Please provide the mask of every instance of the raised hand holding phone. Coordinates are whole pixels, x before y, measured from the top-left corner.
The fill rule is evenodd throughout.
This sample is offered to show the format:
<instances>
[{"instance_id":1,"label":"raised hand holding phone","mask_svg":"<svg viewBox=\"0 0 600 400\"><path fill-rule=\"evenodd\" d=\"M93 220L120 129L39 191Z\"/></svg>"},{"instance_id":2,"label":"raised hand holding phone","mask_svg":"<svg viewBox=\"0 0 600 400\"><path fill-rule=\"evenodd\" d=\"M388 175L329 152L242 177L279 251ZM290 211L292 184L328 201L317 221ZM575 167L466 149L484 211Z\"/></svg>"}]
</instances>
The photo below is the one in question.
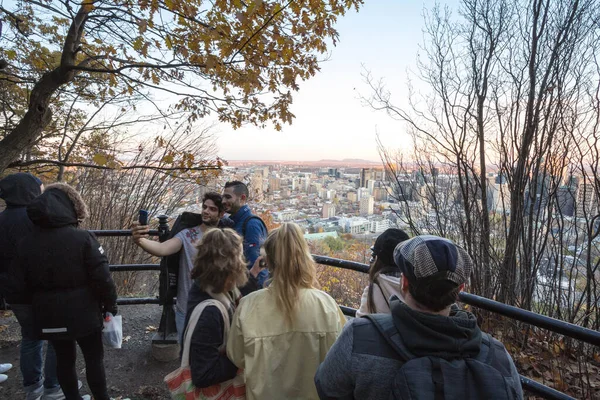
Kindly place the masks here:
<instances>
[{"instance_id":1,"label":"raised hand holding phone","mask_svg":"<svg viewBox=\"0 0 600 400\"><path fill-rule=\"evenodd\" d=\"M133 222L132 227L132 237L134 242L139 245L141 239L147 239L149 230L148 223L148 211L144 210L139 210L139 215L137 221Z\"/></svg>"},{"instance_id":2,"label":"raised hand holding phone","mask_svg":"<svg viewBox=\"0 0 600 400\"><path fill-rule=\"evenodd\" d=\"M138 221L140 225L148 225L148 216L149 214L147 210L140 209L139 212L139 214Z\"/></svg>"}]
</instances>

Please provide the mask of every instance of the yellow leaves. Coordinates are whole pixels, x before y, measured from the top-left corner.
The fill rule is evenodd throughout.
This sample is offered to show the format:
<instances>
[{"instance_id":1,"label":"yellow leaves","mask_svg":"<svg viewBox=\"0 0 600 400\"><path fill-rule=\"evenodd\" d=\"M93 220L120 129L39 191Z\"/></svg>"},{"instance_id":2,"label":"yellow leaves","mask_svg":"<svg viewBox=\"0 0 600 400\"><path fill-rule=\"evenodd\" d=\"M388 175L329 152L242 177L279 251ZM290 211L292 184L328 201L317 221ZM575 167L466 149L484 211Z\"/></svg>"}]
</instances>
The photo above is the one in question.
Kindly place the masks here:
<instances>
[{"instance_id":1,"label":"yellow leaves","mask_svg":"<svg viewBox=\"0 0 600 400\"><path fill-rule=\"evenodd\" d=\"M15 50L11 49L10 49L5 52L6 56L9 60L15 60L17 58L17 54Z\"/></svg>"},{"instance_id":2,"label":"yellow leaves","mask_svg":"<svg viewBox=\"0 0 600 400\"><path fill-rule=\"evenodd\" d=\"M104 166L108 163L108 159L106 155L102 153L98 153L94 155L92 159L94 163L100 166Z\"/></svg>"},{"instance_id":3,"label":"yellow leaves","mask_svg":"<svg viewBox=\"0 0 600 400\"><path fill-rule=\"evenodd\" d=\"M168 164L172 164L174 161L174 157L175 157L174 153L170 152L164 156L161 161L162 162Z\"/></svg>"},{"instance_id":4,"label":"yellow leaves","mask_svg":"<svg viewBox=\"0 0 600 400\"><path fill-rule=\"evenodd\" d=\"M144 40L143 37L139 36L132 42L133 49L139 52L141 52L143 48L144 44Z\"/></svg>"},{"instance_id":5,"label":"yellow leaves","mask_svg":"<svg viewBox=\"0 0 600 400\"><path fill-rule=\"evenodd\" d=\"M208 55L206 59L206 68L211 69L215 68L216 64L217 66L217 61L216 57L212 55Z\"/></svg>"},{"instance_id":6,"label":"yellow leaves","mask_svg":"<svg viewBox=\"0 0 600 400\"><path fill-rule=\"evenodd\" d=\"M95 58L86 65L97 70L119 69L119 74L96 72L78 74L76 86L80 88L92 87L93 98L89 95L84 100L97 103L116 95L133 95L144 84L151 87L172 88L171 83L191 82L190 91L199 88L195 93L187 93L187 88L181 92L183 99L176 109L191 113L189 121L197 120L212 112L218 114L219 119L238 127L248 123L264 126L271 122L278 131L294 117L289 109L292 100L282 93L297 89L297 83L313 75L319 69L315 53L324 51L338 33L333 28L337 18L347 10L361 4L362 0L307 0L290 2L255 0L145 0L112 2L100 12L93 7L101 3L96 0L82 0L79 7L88 14L94 10L94 19L86 23L77 62L91 56ZM20 70L32 71L31 80L35 80L59 63L67 27L73 22L68 13L47 10L45 15L39 15L36 6L23 10L11 5L6 6L23 18L23 28L36 33L36 43L12 43L2 49L3 57ZM210 95L210 87L214 89L219 100L208 106ZM187 164L193 161L178 156L172 162ZM147 63L167 67L161 70L147 67ZM64 11L63 2L56 2L57 10ZM182 68L171 68L173 64L181 64ZM10 24L7 29L16 29Z\"/></svg>"},{"instance_id":7,"label":"yellow leaves","mask_svg":"<svg viewBox=\"0 0 600 400\"><path fill-rule=\"evenodd\" d=\"M293 85L295 80L295 76L294 72L292 68L286 67L284 68L283 69L283 77L282 81L285 85L289 86Z\"/></svg>"}]
</instances>

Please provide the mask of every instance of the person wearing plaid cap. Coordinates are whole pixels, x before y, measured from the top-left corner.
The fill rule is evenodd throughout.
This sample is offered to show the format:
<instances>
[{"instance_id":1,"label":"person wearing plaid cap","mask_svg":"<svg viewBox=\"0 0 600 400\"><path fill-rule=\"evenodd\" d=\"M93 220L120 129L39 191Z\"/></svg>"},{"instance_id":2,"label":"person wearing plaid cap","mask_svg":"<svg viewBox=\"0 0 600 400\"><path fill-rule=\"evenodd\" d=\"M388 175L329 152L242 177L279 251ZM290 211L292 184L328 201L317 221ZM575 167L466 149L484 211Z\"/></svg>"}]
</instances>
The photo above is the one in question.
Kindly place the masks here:
<instances>
[{"instance_id":1,"label":"person wearing plaid cap","mask_svg":"<svg viewBox=\"0 0 600 400\"><path fill-rule=\"evenodd\" d=\"M391 300L391 314L372 314L349 322L317 371L315 382L320 399L383 399L396 398L429 399L459 398L464 399L523 399L519 375L512 359L502 344L479 329L475 316L454 305L469 279L473 266L472 260L465 250L447 239L435 236L425 235L415 237L397 245L394 251L394 261L401 272L399 288L403 301L397 298Z\"/></svg>"}]
</instances>

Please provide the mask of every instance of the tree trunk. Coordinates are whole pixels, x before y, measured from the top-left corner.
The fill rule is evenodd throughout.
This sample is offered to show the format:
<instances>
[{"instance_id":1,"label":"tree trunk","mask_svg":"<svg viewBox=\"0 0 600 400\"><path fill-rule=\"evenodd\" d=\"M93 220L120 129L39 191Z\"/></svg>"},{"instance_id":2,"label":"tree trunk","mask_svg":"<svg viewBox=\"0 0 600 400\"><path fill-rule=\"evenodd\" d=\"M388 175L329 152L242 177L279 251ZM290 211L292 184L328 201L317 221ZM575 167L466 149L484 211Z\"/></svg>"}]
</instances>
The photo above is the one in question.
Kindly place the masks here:
<instances>
[{"instance_id":1,"label":"tree trunk","mask_svg":"<svg viewBox=\"0 0 600 400\"><path fill-rule=\"evenodd\" d=\"M42 132L52 119L52 112L49 106L53 96L61 86L71 81L75 75L74 69L76 53L81 41L86 19L93 6L91 2L84 2L80 7L71 24L62 49L60 65L51 71L45 73L34 86L30 96L28 110L16 126L0 143L0 174L13 162L17 160L21 154Z\"/></svg>"},{"instance_id":2,"label":"tree trunk","mask_svg":"<svg viewBox=\"0 0 600 400\"><path fill-rule=\"evenodd\" d=\"M16 127L0 142L0 174L7 168L9 164L17 160L25 148L26 148L37 138L52 119L52 112L49 106L52 96L60 86L70 81L73 77L74 73L63 67L59 67L45 74L44 74L34 87L31 93L28 110Z\"/></svg>"}]
</instances>

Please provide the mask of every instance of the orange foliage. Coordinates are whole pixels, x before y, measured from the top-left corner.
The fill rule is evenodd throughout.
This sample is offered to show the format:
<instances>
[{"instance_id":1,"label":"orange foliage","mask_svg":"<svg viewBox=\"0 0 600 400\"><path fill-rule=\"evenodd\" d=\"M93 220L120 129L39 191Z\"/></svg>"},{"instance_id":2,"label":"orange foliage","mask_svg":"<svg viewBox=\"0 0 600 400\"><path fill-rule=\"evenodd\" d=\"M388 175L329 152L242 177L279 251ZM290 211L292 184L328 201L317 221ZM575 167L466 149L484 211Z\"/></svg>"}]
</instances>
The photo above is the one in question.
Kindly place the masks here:
<instances>
[{"instance_id":1,"label":"orange foliage","mask_svg":"<svg viewBox=\"0 0 600 400\"><path fill-rule=\"evenodd\" d=\"M360 306L361 297L364 289L368 284L368 275L364 273L323 265L317 265L317 276L322 290L330 294L336 301L340 305L356 308ZM370 254L369 248L372 244L357 241L346 236L343 241L344 245L342 249L337 251L331 250L325 241L309 242L309 246L312 254L320 255L365 263Z\"/></svg>"},{"instance_id":2,"label":"orange foliage","mask_svg":"<svg viewBox=\"0 0 600 400\"><path fill-rule=\"evenodd\" d=\"M279 223L275 222L271 213L267 210L258 214L258 216L262 219L266 226L269 232L279 227L280 225Z\"/></svg>"}]
</instances>

